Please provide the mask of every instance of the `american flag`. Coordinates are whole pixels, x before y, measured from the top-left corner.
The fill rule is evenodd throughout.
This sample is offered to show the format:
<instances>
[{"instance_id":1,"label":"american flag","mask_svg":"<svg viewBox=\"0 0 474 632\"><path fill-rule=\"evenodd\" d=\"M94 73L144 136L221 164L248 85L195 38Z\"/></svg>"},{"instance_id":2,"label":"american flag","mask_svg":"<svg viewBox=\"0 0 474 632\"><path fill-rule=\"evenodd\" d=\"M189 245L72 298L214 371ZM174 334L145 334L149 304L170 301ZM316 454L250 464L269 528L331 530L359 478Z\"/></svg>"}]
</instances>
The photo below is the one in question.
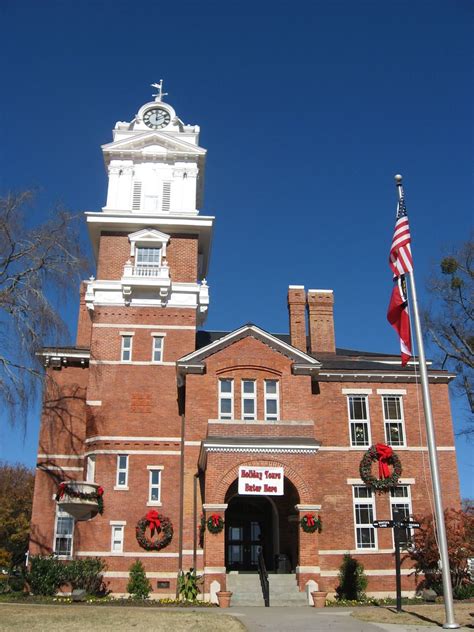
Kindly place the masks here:
<instances>
[{"instance_id":1,"label":"american flag","mask_svg":"<svg viewBox=\"0 0 474 632\"><path fill-rule=\"evenodd\" d=\"M403 274L412 272L413 268L413 263L410 244L411 242L410 230L405 203L402 197L398 203L395 228L390 251L389 259L389 263L394 275L399 276Z\"/></svg>"}]
</instances>

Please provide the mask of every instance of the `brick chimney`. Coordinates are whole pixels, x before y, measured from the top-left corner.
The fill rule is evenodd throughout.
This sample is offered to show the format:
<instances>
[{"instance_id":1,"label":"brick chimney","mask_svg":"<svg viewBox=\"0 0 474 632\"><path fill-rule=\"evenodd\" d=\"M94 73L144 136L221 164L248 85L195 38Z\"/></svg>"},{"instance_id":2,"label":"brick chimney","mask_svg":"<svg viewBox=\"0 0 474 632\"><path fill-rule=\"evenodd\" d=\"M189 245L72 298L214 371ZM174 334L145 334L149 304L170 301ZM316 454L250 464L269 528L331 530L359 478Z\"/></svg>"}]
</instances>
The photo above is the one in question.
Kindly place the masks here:
<instances>
[{"instance_id":1,"label":"brick chimney","mask_svg":"<svg viewBox=\"0 0 474 632\"><path fill-rule=\"evenodd\" d=\"M289 319L290 337L291 345L304 352L307 352L306 333L306 299L304 286L291 285L288 289L288 299Z\"/></svg>"},{"instance_id":2,"label":"brick chimney","mask_svg":"<svg viewBox=\"0 0 474 632\"><path fill-rule=\"evenodd\" d=\"M308 290L307 299L309 319L309 326L310 348L311 353L324 352L331 353L335 353L334 317L333 312L334 299L333 290Z\"/></svg>"}]
</instances>

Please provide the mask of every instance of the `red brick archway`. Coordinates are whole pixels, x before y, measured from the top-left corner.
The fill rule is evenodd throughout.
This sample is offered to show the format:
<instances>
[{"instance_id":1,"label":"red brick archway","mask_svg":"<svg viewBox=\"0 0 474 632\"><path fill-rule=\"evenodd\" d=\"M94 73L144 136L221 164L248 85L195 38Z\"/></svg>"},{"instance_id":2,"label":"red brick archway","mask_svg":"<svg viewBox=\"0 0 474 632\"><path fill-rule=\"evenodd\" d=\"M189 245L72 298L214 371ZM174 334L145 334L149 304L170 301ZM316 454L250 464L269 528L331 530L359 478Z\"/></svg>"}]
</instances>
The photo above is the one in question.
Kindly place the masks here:
<instances>
[{"instance_id":1,"label":"red brick archway","mask_svg":"<svg viewBox=\"0 0 474 632\"><path fill-rule=\"evenodd\" d=\"M272 459L263 459L259 457L246 458L237 464L233 465L220 479L215 486L213 493L206 497L206 502L219 503L224 503L228 489L238 476L239 467L242 465L266 466L275 467L284 467L285 477L289 479L299 494L300 502L304 504L314 502L314 499L309 487L300 474L285 462Z\"/></svg>"}]
</instances>

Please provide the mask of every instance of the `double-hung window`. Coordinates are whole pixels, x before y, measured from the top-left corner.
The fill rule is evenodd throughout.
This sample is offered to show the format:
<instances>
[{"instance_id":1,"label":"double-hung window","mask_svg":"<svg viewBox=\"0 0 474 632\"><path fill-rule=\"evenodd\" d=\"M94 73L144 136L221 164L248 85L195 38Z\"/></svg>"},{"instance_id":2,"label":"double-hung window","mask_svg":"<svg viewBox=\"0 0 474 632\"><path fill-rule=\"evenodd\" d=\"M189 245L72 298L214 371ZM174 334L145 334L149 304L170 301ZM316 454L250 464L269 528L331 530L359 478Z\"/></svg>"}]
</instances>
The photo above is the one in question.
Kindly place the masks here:
<instances>
[{"instance_id":1,"label":"double-hung window","mask_svg":"<svg viewBox=\"0 0 474 632\"><path fill-rule=\"evenodd\" d=\"M265 420L271 421L275 421L279 419L279 384L277 380L265 380L264 384L265 390Z\"/></svg>"},{"instance_id":2,"label":"double-hung window","mask_svg":"<svg viewBox=\"0 0 474 632\"><path fill-rule=\"evenodd\" d=\"M132 358L132 344L133 336L126 334L122 334L121 358L121 362L131 362Z\"/></svg>"},{"instance_id":3,"label":"double-hung window","mask_svg":"<svg viewBox=\"0 0 474 632\"><path fill-rule=\"evenodd\" d=\"M256 405L256 380L242 380L242 420L255 420L257 416Z\"/></svg>"},{"instance_id":4,"label":"double-hung window","mask_svg":"<svg viewBox=\"0 0 474 632\"><path fill-rule=\"evenodd\" d=\"M219 419L228 420L233 418L233 379L219 379Z\"/></svg>"},{"instance_id":5,"label":"double-hung window","mask_svg":"<svg viewBox=\"0 0 474 632\"><path fill-rule=\"evenodd\" d=\"M54 541L54 552L58 557L67 558L72 558L73 543L74 521L73 517L69 514L61 509L57 508Z\"/></svg>"},{"instance_id":6,"label":"double-hung window","mask_svg":"<svg viewBox=\"0 0 474 632\"><path fill-rule=\"evenodd\" d=\"M121 454L117 456L117 465L116 484L116 488L127 488L128 484L128 463L129 457L125 454Z\"/></svg>"},{"instance_id":7,"label":"double-hung window","mask_svg":"<svg viewBox=\"0 0 474 632\"><path fill-rule=\"evenodd\" d=\"M368 399L366 395L348 395L348 402L350 429L351 446L370 446L370 434L368 410Z\"/></svg>"},{"instance_id":8,"label":"double-hung window","mask_svg":"<svg viewBox=\"0 0 474 632\"><path fill-rule=\"evenodd\" d=\"M371 489L365 486L353 486L353 493L356 543L356 549L377 549L376 530L372 524L375 518L375 500L374 495Z\"/></svg>"},{"instance_id":9,"label":"double-hung window","mask_svg":"<svg viewBox=\"0 0 474 632\"><path fill-rule=\"evenodd\" d=\"M96 459L95 455L89 455L87 456L86 465L86 481L89 482L93 483L95 480L95 471Z\"/></svg>"},{"instance_id":10,"label":"double-hung window","mask_svg":"<svg viewBox=\"0 0 474 632\"><path fill-rule=\"evenodd\" d=\"M383 402L385 434L386 443L391 446L405 446L405 441L404 423L402 397L398 395L383 395Z\"/></svg>"},{"instance_id":11,"label":"double-hung window","mask_svg":"<svg viewBox=\"0 0 474 632\"><path fill-rule=\"evenodd\" d=\"M410 488L406 485L401 485L390 489L390 502L392 518L393 520L400 519L409 519L412 512L411 505ZM404 547L410 542L412 534L411 530L409 528L400 530L400 542Z\"/></svg>"},{"instance_id":12,"label":"double-hung window","mask_svg":"<svg viewBox=\"0 0 474 632\"><path fill-rule=\"evenodd\" d=\"M149 474L149 495L148 504L155 505L161 505L161 489L162 467L156 466L148 466Z\"/></svg>"},{"instance_id":13,"label":"double-hung window","mask_svg":"<svg viewBox=\"0 0 474 632\"><path fill-rule=\"evenodd\" d=\"M161 247L142 247L138 246L136 249L135 262L135 271L138 276L147 276L154 277L158 276L161 263Z\"/></svg>"},{"instance_id":14,"label":"double-hung window","mask_svg":"<svg viewBox=\"0 0 474 632\"><path fill-rule=\"evenodd\" d=\"M164 336L162 335L157 335L153 334L152 360L155 363L159 363L163 362L163 358Z\"/></svg>"},{"instance_id":15,"label":"double-hung window","mask_svg":"<svg viewBox=\"0 0 474 632\"><path fill-rule=\"evenodd\" d=\"M124 538L124 525L122 524L111 522L111 552L115 552L118 553L123 552Z\"/></svg>"}]
</instances>

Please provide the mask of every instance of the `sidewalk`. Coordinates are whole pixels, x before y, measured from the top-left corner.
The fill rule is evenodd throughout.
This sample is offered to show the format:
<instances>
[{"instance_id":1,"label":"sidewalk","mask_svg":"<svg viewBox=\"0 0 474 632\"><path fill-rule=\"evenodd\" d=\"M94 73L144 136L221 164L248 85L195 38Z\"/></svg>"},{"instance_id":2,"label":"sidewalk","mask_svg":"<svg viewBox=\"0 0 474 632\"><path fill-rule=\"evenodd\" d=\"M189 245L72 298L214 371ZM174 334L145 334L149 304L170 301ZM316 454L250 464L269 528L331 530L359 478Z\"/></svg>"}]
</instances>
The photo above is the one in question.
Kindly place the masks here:
<instances>
[{"instance_id":1,"label":"sidewalk","mask_svg":"<svg viewBox=\"0 0 474 632\"><path fill-rule=\"evenodd\" d=\"M374 623L360 621L350 616L351 610L347 608L331 608L321 609L294 607L272 607L268 608L262 607L235 607L218 611L229 614L239 619L247 628L249 632L262 632L266 630L274 632L398 632L428 632L443 629L435 625L401 625ZM461 628L461 630L468 630L468 628Z\"/></svg>"}]
</instances>

